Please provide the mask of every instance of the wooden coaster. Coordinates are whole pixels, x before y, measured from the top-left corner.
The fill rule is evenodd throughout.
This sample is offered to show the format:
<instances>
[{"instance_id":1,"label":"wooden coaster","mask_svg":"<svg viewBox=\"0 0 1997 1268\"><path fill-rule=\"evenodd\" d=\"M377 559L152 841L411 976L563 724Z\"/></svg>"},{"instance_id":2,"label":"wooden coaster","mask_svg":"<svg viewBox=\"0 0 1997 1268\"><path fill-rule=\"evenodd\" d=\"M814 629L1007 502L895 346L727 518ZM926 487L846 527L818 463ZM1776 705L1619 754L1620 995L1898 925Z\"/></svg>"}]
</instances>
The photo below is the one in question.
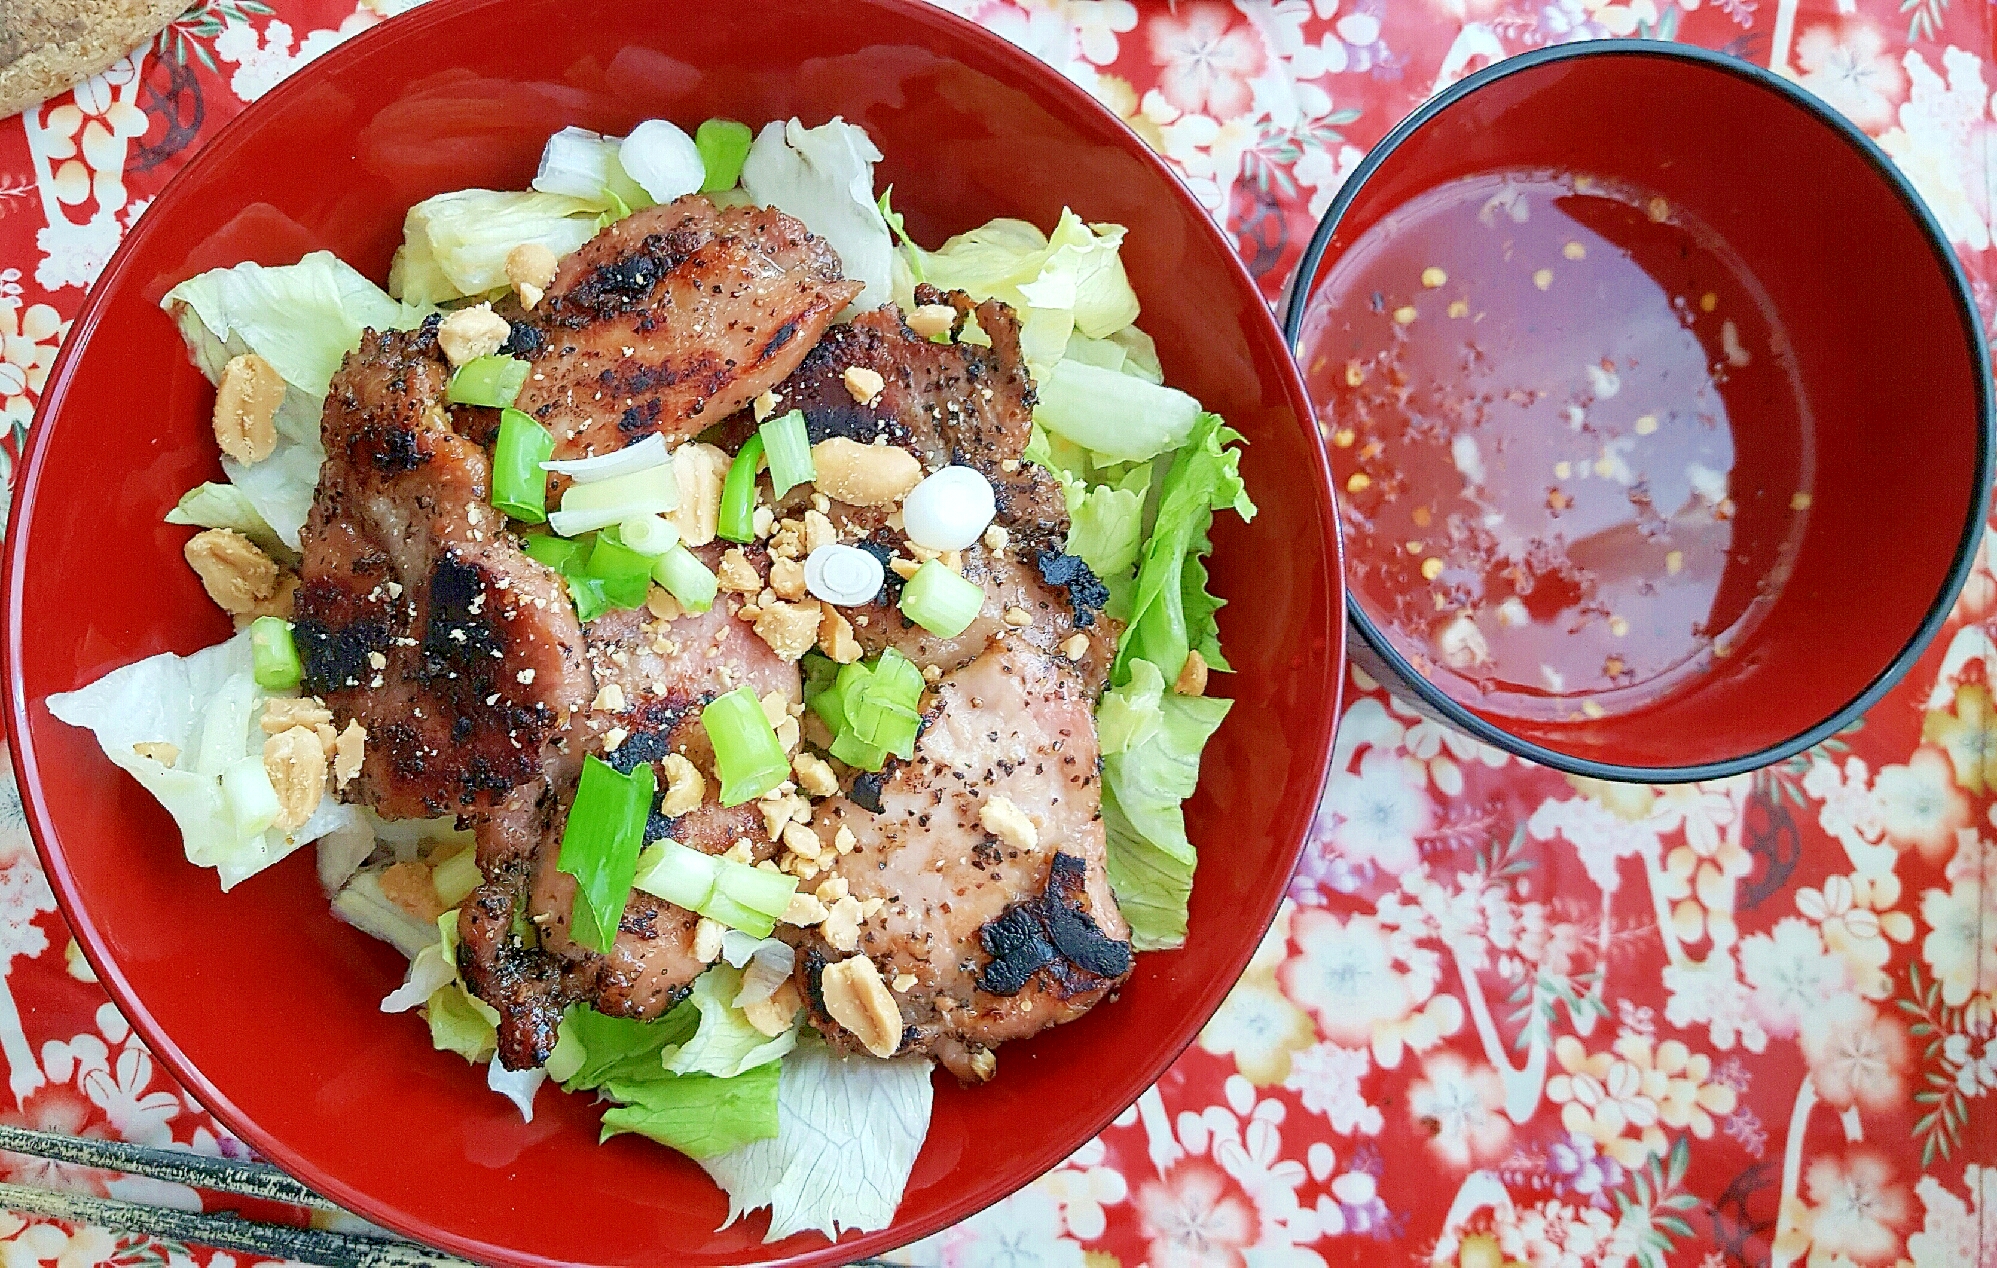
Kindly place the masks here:
<instances>
[{"instance_id":1,"label":"wooden coaster","mask_svg":"<svg viewBox=\"0 0 1997 1268\"><path fill-rule=\"evenodd\" d=\"M0 0L0 116L10 115L65 90L105 68L156 33L186 7L188 0Z\"/></svg>"}]
</instances>

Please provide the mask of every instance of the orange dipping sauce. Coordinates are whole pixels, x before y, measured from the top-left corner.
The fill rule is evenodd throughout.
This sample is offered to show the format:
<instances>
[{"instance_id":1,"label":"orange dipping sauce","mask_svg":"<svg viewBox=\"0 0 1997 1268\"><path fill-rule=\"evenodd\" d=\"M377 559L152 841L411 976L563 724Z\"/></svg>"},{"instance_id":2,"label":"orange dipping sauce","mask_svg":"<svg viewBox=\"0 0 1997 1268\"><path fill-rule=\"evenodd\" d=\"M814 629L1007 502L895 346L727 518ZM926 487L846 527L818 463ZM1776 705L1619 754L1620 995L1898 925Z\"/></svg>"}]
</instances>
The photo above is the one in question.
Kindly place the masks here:
<instances>
[{"instance_id":1,"label":"orange dipping sauce","mask_svg":"<svg viewBox=\"0 0 1997 1268\"><path fill-rule=\"evenodd\" d=\"M1813 468L1806 403L1783 330L1764 291L1726 244L1660 197L1582 174L1512 171L1472 176L1435 189L1375 225L1340 258L1306 314L1301 343L1314 353L1305 379L1332 449L1352 591L1372 620L1414 667L1459 702L1489 715L1536 721L1582 720L1632 712L1664 699L1747 642L1789 574L1810 508Z\"/></svg>"}]
</instances>

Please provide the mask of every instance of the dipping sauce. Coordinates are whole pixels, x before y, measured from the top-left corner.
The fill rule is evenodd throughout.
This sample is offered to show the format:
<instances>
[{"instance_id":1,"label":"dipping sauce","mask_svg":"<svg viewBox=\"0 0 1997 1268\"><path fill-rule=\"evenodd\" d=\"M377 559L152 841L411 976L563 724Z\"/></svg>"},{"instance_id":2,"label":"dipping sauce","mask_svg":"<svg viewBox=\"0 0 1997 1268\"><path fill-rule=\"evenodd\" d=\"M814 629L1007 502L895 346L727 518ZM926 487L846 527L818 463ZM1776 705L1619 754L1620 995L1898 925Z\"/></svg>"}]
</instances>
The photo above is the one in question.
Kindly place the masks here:
<instances>
[{"instance_id":1,"label":"dipping sauce","mask_svg":"<svg viewBox=\"0 0 1997 1268\"><path fill-rule=\"evenodd\" d=\"M1533 721L1585 720L1642 709L1689 683L1716 657L1749 654L1754 629L1788 576L1809 513L1813 468L1806 404L1781 325L1759 284L1721 240L1658 195L1582 174L1518 170L1475 175L1432 190L1369 229L1336 263L1304 319L1305 379L1330 443L1354 596L1397 649L1455 700L1485 713Z\"/></svg>"}]
</instances>

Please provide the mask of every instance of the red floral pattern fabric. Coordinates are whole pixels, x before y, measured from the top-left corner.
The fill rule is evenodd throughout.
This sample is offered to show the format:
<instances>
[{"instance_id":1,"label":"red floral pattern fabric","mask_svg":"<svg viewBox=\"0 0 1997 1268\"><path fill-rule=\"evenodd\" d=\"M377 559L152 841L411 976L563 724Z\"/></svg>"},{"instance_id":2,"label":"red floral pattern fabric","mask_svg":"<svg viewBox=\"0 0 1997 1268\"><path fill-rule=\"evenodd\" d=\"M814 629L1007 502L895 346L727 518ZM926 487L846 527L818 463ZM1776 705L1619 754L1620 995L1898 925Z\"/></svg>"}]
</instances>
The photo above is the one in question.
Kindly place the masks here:
<instances>
[{"instance_id":1,"label":"red floral pattern fabric","mask_svg":"<svg viewBox=\"0 0 1997 1268\"><path fill-rule=\"evenodd\" d=\"M1104 1134L1011 1200L894 1256L907 1264L1291 1268L1395 1262L1562 1268L1608 1265L1993 1268L1997 1251L1997 544L1991 537L1946 630L1916 670L1853 731L1777 768L1714 784L1657 789L1592 785L1517 762L1407 712L1357 672L1306 858L1272 934L1195 1047ZM1368 146L1430 93L1497 58L1550 43L1614 35L1697 42L1783 71L1864 126L1919 187L1967 263L1987 323L1996 304L1997 150L1990 5L1955 0L940 0L1084 85L1167 158L1231 235L1272 301L1283 292L1316 220ZM119 238L202 139L304 62L411 5L403 0L202 0L153 42L71 92L0 125L0 459L10 477L55 349ZM0 795L0 1055L8 1069L3 1121L219 1154L241 1149L162 1072L95 984L53 908L9 779ZM56 1221L0 1216L4 1263L234 1264L232 1257ZM0 1154L0 1179L192 1207L205 1199L191 1190Z\"/></svg>"}]
</instances>

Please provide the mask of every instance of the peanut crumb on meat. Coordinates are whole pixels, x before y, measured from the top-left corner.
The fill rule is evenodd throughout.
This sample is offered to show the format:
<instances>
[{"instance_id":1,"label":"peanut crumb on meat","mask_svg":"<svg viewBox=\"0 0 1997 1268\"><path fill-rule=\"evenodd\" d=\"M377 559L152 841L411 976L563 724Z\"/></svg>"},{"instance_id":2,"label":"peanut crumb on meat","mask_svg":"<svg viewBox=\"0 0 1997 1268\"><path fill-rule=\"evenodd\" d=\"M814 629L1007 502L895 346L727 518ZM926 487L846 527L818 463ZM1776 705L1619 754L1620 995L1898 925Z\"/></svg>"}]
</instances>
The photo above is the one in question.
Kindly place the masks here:
<instances>
[{"instance_id":1,"label":"peanut crumb on meat","mask_svg":"<svg viewBox=\"0 0 1997 1268\"><path fill-rule=\"evenodd\" d=\"M541 243L527 242L516 245L510 250L505 260L505 276L520 298L523 308L532 311L544 296L557 271L558 261L552 250Z\"/></svg>"},{"instance_id":2,"label":"peanut crumb on meat","mask_svg":"<svg viewBox=\"0 0 1997 1268\"><path fill-rule=\"evenodd\" d=\"M646 605L647 610L652 616L661 621L670 621L678 619L685 611L682 605L670 592L659 586L653 584L648 591Z\"/></svg>"},{"instance_id":3,"label":"peanut crumb on meat","mask_svg":"<svg viewBox=\"0 0 1997 1268\"><path fill-rule=\"evenodd\" d=\"M201 580L206 593L225 611L233 615L248 615L261 602L271 599L276 593L279 569L273 560L240 533L227 529L211 529L195 535L184 547L184 556Z\"/></svg>"},{"instance_id":4,"label":"peanut crumb on meat","mask_svg":"<svg viewBox=\"0 0 1997 1268\"><path fill-rule=\"evenodd\" d=\"M817 635L819 645L830 659L839 664L849 664L861 659L862 649L854 636L851 621L830 604L823 605Z\"/></svg>"},{"instance_id":5,"label":"peanut crumb on meat","mask_svg":"<svg viewBox=\"0 0 1997 1268\"><path fill-rule=\"evenodd\" d=\"M768 999L743 1004L742 1010L747 1020L763 1035L774 1038L790 1028L802 1003L802 998L794 982L786 978Z\"/></svg>"},{"instance_id":6,"label":"peanut crumb on meat","mask_svg":"<svg viewBox=\"0 0 1997 1268\"><path fill-rule=\"evenodd\" d=\"M1002 796L993 796L980 807L978 817L979 825L1009 848L1026 851L1036 849L1038 841L1038 830L1029 817L1012 801Z\"/></svg>"},{"instance_id":7,"label":"peanut crumb on meat","mask_svg":"<svg viewBox=\"0 0 1997 1268\"><path fill-rule=\"evenodd\" d=\"M910 330L925 339L932 339L951 330L954 326L957 316L956 310L948 304L918 305L906 314L905 320Z\"/></svg>"},{"instance_id":8,"label":"peanut crumb on meat","mask_svg":"<svg viewBox=\"0 0 1997 1268\"><path fill-rule=\"evenodd\" d=\"M1071 636L1061 644L1062 654L1070 661L1078 662L1085 658L1089 649L1089 640L1085 634L1078 633Z\"/></svg>"},{"instance_id":9,"label":"peanut crumb on meat","mask_svg":"<svg viewBox=\"0 0 1997 1268\"><path fill-rule=\"evenodd\" d=\"M363 763L367 732L358 721L350 721L337 738L333 767L336 787L343 789L359 772Z\"/></svg>"},{"instance_id":10,"label":"peanut crumb on meat","mask_svg":"<svg viewBox=\"0 0 1997 1268\"><path fill-rule=\"evenodd\" d=\"M802 564L794 560L778 558L772 562L770 572L770 587L778 597L792 602L803 600L806 596L805 570Z\"/></svg>"},{"instance_id":11,"label":"peanut crumb on meat","mask_svg":"<svg viewBox=\"0 0 1997 1268\"><path fill-rule=\"evenodd\" d=\"M726 926L710 918L702 917L696 925L693 948L695 957L705 964L711 964L720 958Z\"/></svg>"},{"instance_id":12,"label":"peanut crumb on meat","mask_svg":"<svg viewBox=\"0 0 1997 1268\"><path fill-rule=\"evenodd\" d=\"M848 366L842 374L843 383L854 401L863 405L870 404L880 396L885 386L885 381L877 371L861 366Z\"/></svg>"},{"instance_id":13,"label":"peanut crumb on meat","mask_svg":"<svg viewBox=\"0 0 1997 1268\"><path fill-rule=\"evenodd\" d=\"M800 752L793 761L793 770L800 786L807 794L817 797L829 796L838 791L837 779L830 765L817 755L809 752Z\"/></svg>"},{"instance_id":14,"label":"peanut crumb on meat","mask_svg":"<svg viewBox=\"0 0 1997 1268\"><path fill-rule=\"evenodd\" d=\"M598 692L592 702L591 708L599 712L620 713L626 708L626 700L621 686L614 682L605 684Z\"/></svg>"},{"instance_id":15,"label":"peanut crumb on meat","mask_svg":"<svg viewBox=\"0 0 1997 1268\"><path fill-rule=\"evenodd\" d=\"M408 861L395 863L384 870L379 877L380 887L390 902L421 921L433 923L446 909L436 891L432 868L420 862Z\"/></svg>"},{"instance_id":16,"label":"peanut crumb on meat","mask_svg":"<svg viewBox=\"0 0 1997 1268\"><path fill-rule=\"evenodd\" d=\"M766 390L753 400L753 418L759 424L774 415L783 395L772 389Z\"/></svg>"},{"instance_id":17,"label":"peanut crumb on meat","mask_svg":"<svg viewBox=\"0 0 1997 1268\"><path fill-rule=\"evenodd\" d=\"M826 967L821 974L821 991L827 1011L836 1022L854 1036L869 1053L880 1058L891 1057L901 1044L902 1020L898 1005L884 983L871 959L864 956L853 956Z\"/></svg>"},{"instance_id":18,"label":"peanut crumb on meat","mask_svg":"<svg viewBox=\"0 0 1997 1268\"><path fill-rule=\"evenodd\" d=\"M300 698L271 697L266 700L260 720L260 727L266 735L278 734L295 727L315 728L331 722L333 716L330 710L318 697L309 696Z\"/></svg>"},{"instance_id":19,"label":"peanut crumb on meat","mask_svg":"<svg viewBox=\"0 0 1997 1268\"><path fill-rule=\"evenodd\" d=\"M812 447L815 475L814 486L829 497L853 506L882 507L899 501L920 482L925 473L919 460L905 449L886 445L865 445L845 437L831 437Z\"/></svg>"},{"instance_id":20,"label":"peanut crumb on meat","mask_svg":"<svg viewBox=\"0 0 1997 1268\"><path fill-rule=\"evenodd\" d=\"M717 574L720 589L729 592L753 595L762 590L762 579L741 549L737 547L727 550L723 555Z\"/></svg>"},{"instance_id":21,"label":"peanut crumb on meat","mask_svg":"<svg viewBox=\"0 0 1997 1268\"><path fill-rule=\"evenodd\" d=\"M676 818L689 812L700 805L705 795L705 779L693 762L680 753L670 753L663 759L663 767L666 778L666 789L661 805L661 813L669 818Z\"/></svg>"},{"instance_id":22,"label":"peanut crumb on meat","mask_svg":"<svg viewBox=\"0 0 1997 1268\"><path fill-rule=\"evenodd\" d=\"M794 604L776 601L762 606L754 622L753 629L783 660L793 662L798 660L816 644L821 616L820 605L815 601Z\"/></svg>"},{"instance_id":23,"label":"peanut crumb on meat","mask_svg":"<svg viewBox=\"0 0 1997 1268\"><path fill-rule=\"evenodd\" d=\"M474 306L455 310L443 319L437 330L438 345L452 366L459 367L472 360L497 354L510 337L510 326L504 318L493 312L488 302Z\"/></svg>"},{"instance_id":24,"label":"peanut crumb on meat","mask_svg":"<svg viewBox=\"0 0 1997 1268\"><path fill-rule=\"evenodd\" d=\"M809 927L821 924L828 915L826 908L812 895L800 891L793 894L779 920L783 923L800 927Z\"/></svg>"},{"instance_id":25,"label":"peanut crumb on meat","mask_svg":"<svg viewBox=\"0 0 1997 1268\"><path fill-rule=\"evenodd\" d=\"M224 454L246 464L263 461L273 453L277 438L274 419L285 393L285 383L271 363L253 352L232 357L225 365L218 386L212 421L216 440Z\"/></svg>"}]
</instances>

